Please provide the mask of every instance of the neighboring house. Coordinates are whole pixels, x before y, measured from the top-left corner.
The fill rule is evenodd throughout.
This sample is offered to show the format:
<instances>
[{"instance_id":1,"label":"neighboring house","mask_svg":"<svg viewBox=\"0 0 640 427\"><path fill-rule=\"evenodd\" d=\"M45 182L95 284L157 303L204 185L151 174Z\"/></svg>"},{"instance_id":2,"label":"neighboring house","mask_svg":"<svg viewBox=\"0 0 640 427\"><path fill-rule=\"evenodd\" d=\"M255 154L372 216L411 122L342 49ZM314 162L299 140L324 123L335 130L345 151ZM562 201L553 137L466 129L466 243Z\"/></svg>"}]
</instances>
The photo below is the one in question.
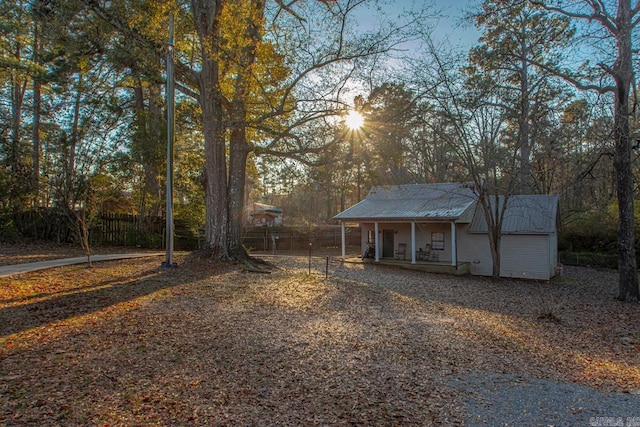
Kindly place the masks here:
<instances>
[{"instance_id":1,"label":"neighboring house","mask_svg":"<svg viewBox=\"0 0 640 427\"><path fill-rule=\"evenodd\" d=\"M386 259L400 259L412 264L451 265L456 273L468 272L472 274L490 276L492 272L492 260L484 214L469 184L420 184L373 187L364 200L335 216L342 224L355 222L359 223L362 231L362 253L366 256L368 247L374 248L371 252L376 262ZM502 228L501 251L501 276L547 280L555 275L557 262L558 197L554 195L514 195L509 197ZM343 259L345 254L343 243Z\"/></svg>"},{"instance_id":2,"label":"neighboring house","mask_svg":"<svg viewBox=\"0 0 640 427\"><path fill-rule=\"evenodd\" d=\"M251 223L252 226L263 226L267 227L276 226L280 226L282 223L282 218L283 210L275 206L259 203L253 203L253 212L250 213Z\"/></svg>"}]
</instances>

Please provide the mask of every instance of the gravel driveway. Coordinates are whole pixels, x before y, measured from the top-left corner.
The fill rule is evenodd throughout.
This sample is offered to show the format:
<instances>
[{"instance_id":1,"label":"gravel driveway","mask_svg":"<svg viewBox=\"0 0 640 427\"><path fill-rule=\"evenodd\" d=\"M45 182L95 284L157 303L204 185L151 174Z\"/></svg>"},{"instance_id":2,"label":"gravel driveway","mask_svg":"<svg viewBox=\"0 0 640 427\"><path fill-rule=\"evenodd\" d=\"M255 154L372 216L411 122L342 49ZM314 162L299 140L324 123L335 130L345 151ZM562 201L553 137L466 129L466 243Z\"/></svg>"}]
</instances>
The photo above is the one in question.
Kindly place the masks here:
<instances>
[{"instance_id":1,"label":"gravel driveway","mask_svg":"<svg viewBox=\"0 0 640 427\"><path fill-rule=\"evenodd\" d=\"M613 392L605 392L573 383L552 381L497 373L478 372L451 381L452 386L466 395L464 411L466 415L465 425L470 426L602 426L640 426L640 396Z\"/></svg>"}]
</instances>

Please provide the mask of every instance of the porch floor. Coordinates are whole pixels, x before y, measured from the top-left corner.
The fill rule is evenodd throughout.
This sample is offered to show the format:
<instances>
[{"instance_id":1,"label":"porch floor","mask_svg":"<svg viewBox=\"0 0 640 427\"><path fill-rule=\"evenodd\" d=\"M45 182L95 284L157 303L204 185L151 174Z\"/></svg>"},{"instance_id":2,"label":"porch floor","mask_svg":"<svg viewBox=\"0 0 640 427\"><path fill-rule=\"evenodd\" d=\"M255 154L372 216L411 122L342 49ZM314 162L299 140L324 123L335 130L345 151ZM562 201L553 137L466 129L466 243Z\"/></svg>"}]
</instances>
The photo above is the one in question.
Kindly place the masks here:
<instances>
[{"instance_id":1,"label":"porch floor","mask_svg":"<svg viewBox=\"0 0 640 427\"><path fill-rule=\"evenodd\" d=\"M380 258L379 262L376 263L373 259L367 258L363 259L360 257L347 257L346 262L368 264L388 265L407 269L427 272L460 275L470 274L470 264L467 262L459 263L455 266L446 261L427 261L421 260L412 265L411 260L402 260L391 258Z\"/></svg>"}]
</instances>

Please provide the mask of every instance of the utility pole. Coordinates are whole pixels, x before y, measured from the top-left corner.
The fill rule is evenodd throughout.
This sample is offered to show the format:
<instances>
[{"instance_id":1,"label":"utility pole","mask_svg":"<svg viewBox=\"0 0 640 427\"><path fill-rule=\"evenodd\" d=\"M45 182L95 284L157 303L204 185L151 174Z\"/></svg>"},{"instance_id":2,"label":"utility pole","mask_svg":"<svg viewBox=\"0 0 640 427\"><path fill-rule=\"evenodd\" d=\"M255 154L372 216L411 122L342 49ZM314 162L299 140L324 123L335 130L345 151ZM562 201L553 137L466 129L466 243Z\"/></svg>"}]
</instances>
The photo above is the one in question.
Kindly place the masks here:
<instances>
[{"instance_id":1,"label":"utility pole","mask_svg":"<svg viewBox=\"0 0 640 427\"><path fill-rule=\"evenodd\" d=\"M162 266L170 269L173 265L174 227L173 218L173 148L175 137L174 125L175 119L175 98L174 75L174 16L172 12L169 16L169 39L167 48L166 73L167 123L167 151L166 174L166 258Z\"/></svg>"}]
</instances>

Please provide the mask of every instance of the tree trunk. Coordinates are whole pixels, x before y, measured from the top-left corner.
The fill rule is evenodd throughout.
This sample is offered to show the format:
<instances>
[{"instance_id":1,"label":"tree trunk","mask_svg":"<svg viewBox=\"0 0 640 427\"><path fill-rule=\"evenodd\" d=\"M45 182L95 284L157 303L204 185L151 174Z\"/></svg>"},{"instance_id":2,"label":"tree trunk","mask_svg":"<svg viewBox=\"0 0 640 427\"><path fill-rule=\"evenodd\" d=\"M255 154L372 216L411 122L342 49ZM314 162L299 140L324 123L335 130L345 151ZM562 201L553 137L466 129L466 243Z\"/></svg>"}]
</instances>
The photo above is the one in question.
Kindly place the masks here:
<instances>
[{"instance_id":1,"label":"tree trunk","mask_svg":"<svg viewBox=\"0 0 640 427\"><path fill-rule=\"evenodd\" d=\"M159 171L160 164L157 160L156 152L152 147L160 146L160 141L166 140L166 133L163 138L162 129L167 127L166 121L163 120L163 113L161 98L161 86L156 84L151 84L149 88L149 120L148 124L149 138L149 154L144 164L145 172L145 181L146 191L154 196L153 202L149 214L153 216L160 215L162 208L162 186L158 178L160 175Z\"/></svg>"},{"instance_id":2,"label":"tree trunk","mask_svg":"<svg viewBox=\"0 0 640 427\"><path fill-rule=\"evenodd\" d=\"M223 134L222 97L218 89L218 65L216 61L207 60L203 62L201 74L200 101L202 112L203 125L205 144L205 204L206 208L205 229L206 248L212 257L225 259L229 257L227 246L228 216L227 171L224 134Z\"/></svg>"},{"instance_id":3,"label":"tree trunk","mask_svg":"<svg viewBox=\"0 0 640 427\"><path fill-rule=\"evenodd\" d=\"M40 168L40 149L41 151L40 134L41 108L41 84L38 79L34 79L34 85L33 102L34 106L32 135L33 151L32 155L33 159L32 172L32 186L33 190L34 204L38 203L39 198L40 180L39 182Z\"/></svg>"},{"instance_id":4,"label":"tree trunk","mask_svg":"<svg viewBox=\"0 0 640 427\"><path fill-rule=\"evenodd\" d=\"M204 181L205 191L205 249L211 257L222 259L229 259L229 253L227 248L228 236L228 216L227 171L224 134L223 129L223 100L220 89L218 55L220 48L220 18L224 0L191 0L195 28L198 34L202 60L202 65L198 76L199 94L198 100L202 111L202 118L205 149Z\"/></svg>"},{"instance_id":5,"label":"tree trunk","mask_svg":"<svg viewBox=\"0 0 640 427\"><path fill-rule=\"evenodd\" d=\"M500 233L495 234L495 233L491 231L488 233L492 260L492 278L496 279L500 278L501 262L500 247L501 241L501 237Z\"/></svg>"},{"instance_id":6,"label":"tree trunk","mask_svg":"<svg viewBox=\"0 0 640 427\"><path fill-rule=\"evenodd\" d=\"M39 191L40 187L39 183L40 167L40 132L41 110L41 85L40 78L36 76L33 80L33 115L32 142L33 146L32 159L32 187L34 204L37 208L39 201ZM34 29L34 62L39 63L42 49L42 42L40 41L37 20Z\"/></svg>"},{"instance_id":7,"label":"tree trunk","mask_svg":"<svg viewBox=\"0 0 640 427\"><path fill-rule=\"evenodd\" d=\"M73 210L72 201L73 182L75 173L75 161L77 148L79 137L80 104L82 85L82 75L80 71L78 77L76 98L74 105L73 122L71 138L68 156L66 179L66 201L68 206Z\"/></svg>"},{"instance_id":8,"label":"tree trunk","mask_svg":"<svg viewBox=\"0 0 640 427\"><path fill-rule=\"evenodd\" d=\"M246 164L247 158L250 148L246 141L246 136L244 124L233 127L231 132L230 143L230 164L229 187L229 253L233 258L242 257L246 255L242 245L242 235L244 204L244 191L246 180Z\"/></svg>"},{"instance_id":9,"label":"tree trunk","mask_svg":"<svg viewBox=\"0 0 640 427\"><path fill-rule=\"evenodd\" d=\"M261 40L262 23L265 4L264 0L252 0L251 8L244 24L245 28L246 44L240 52L239 61L239 69L234 84L234 93L229 114L231 121L230 152L229 197L229 233L228 249L231 257L242 257L246 255L242 245L242 232L244 208L244 197L246 178L246 169L247 157L252 148L247 142L246 130L247 116L246 100L250 91L249 82L246 76L251 75L256 59L256 49Z\"/></svg>"},{"instance_id":10,"label":"tree trunk","mask_svg":"<svg viewBox=\"0 0 640 427\"><path fill-rule=\"evenodd\" d=\"M625 301L638 301L640 297L640 290L638 284L634 229L634 195L633 174L631 156L632 152L629 125L629 97L630 87L633 79L631 31L631 16L629 0L619 0L617 16L618 26L618 56L612 70L616 85L614 121L615 154L614 159L617 176L617 189L619 212L618 247L619 281L619 299Z\"/></svg>"},{"instance_id":11,"label":"tree trunk","mask_svg":"<svg viewBox=\"0 0 640 427\"><path fill-rule=\"evenodd\" d=\"M501 248L502 226L507 204L509 200L509 194L504 194L502 203L500 203L500 197L496 195L492 196L481 191L478 196L478 201L485 215L487 227L487 231L492 259L492 277L497 280L500 276L501 266ZM493 204L491 200L493 198Z\"/></svg>"},{"instance_id":12,"label":"tree trunk","mask_svg":"<svg viewBox=\"0 0 640 427\"><path fill-rule=\"evenodd\" d=\"M12 121L11 125L12 131L10 142L10 146L8 163L13 177L9 191L11 204L15 210L21 209L24 193L24 180L28 178L30 174L23 158L22 141L22 115L24 99L27 85L27 78L21 81L18 75L12 76L11 97ZM18 48L16 57L19 59L20 48Z\"/></svg>"},{"instance_id":13,"label":"tree trunk","mask_svg":"<svg viewBox=\"0 0 640 427\"><path fill-rule=\"evenodd\" d=\"M148 109L145 100L145 92L140 76L136 75L135 80L136 84L133 90L134 94L134 110L137 117L137 129L132 142L136 146L140 156L139 160L143 167L144 175L139 207L141 216L145 218L162 215L163 188L159 180L161 166L164 158L158 155L158 149L164 143L162 128L167 125L163 120L163 112L160 100L161 85L153 83L148 88ZM147 203L147 199L151 199L151 203Z\"/></svg>"},{"instance_id":14,"label":"tree trunk","mask_svg":"<svg viewBox=\"0 0 640 427\"><path fill-rule=\"evenodd\" d=\"M526 59L523 58L522 63L521 78L521 93L520 112L518 120L519 129L518 130L518 136L521 162L520 167L520 190L521 194L530 194L532 186L531 149L533 144L530 140L530 129L529 122L531 113L530 109L528 71Z\"/></svg>"}]
</instances>

